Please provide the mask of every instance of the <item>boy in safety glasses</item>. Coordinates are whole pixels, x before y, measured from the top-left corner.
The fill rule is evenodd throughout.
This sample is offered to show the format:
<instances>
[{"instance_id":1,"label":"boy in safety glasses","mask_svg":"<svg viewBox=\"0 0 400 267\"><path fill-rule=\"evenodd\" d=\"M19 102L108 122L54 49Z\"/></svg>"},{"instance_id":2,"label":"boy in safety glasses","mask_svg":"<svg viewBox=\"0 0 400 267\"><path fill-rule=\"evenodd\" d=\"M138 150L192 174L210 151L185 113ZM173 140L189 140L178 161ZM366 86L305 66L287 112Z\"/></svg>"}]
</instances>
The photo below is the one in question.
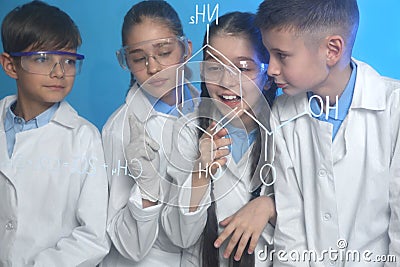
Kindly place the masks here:
<instances>
[{"instance_id":1,"label":"boy in safety glasses","mask_svg":"<svg viewBox=\"0 0 400 267\"><path fill-rule=\"evenodd\" d=\"M17 96L9 96L0 101L0 266L95 266L108 252L106 237L107 181L105 169L101 167L104 158L100 135L95 127L80 116L64 99L72 89L75 77L79 73L84 56L75 52L82 42L78 28L68 15L56 7L38 1L34 1L11 10L3 21L1 34L4 51L1 55L1 64L7 75L16 80Z\"/></svg>"}]
</instances>

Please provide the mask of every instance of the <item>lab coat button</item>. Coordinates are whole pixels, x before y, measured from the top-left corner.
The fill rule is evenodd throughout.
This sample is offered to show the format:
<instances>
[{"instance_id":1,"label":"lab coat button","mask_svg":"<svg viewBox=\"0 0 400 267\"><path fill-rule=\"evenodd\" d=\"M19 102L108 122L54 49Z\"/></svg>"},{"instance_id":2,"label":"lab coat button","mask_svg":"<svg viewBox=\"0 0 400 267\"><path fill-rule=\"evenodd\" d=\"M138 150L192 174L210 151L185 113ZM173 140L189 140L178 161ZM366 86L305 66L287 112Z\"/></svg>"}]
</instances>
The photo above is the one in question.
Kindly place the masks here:
<instances>
[{"instance_id":1,"label":"lab coat button","mask_svg":"<svg viewBox=\"0 0 400 267\"><path fill-rule=\"evenodd\" d=\"M323 216L323 220L325 221L329 221L331 218L331 214L329 213L325 213Z\"/></svg>"},{"instance_id":2,"label":"lab coat button","mask_svg":"<svg viewBox=\"0 0 400 267\"><path fill-rule=\"evenodd\" d=\"M15 223L12 221L8 221L5 226L5 229L9 231L14 230L15 228Z\"/></svg>"},{"instance_id":3,"label":"lab coat button","mask_svg":"<svg viewBox=\"0 0 400 267\"><path fill-rule=\"evenodd\" d=\"M329 264L332 266L336 265L336 261L332 260L331 261L330 259Z\"/></svg>"},{"instance_id":4,"label":"lab coat button","mask_svg":"<svg viewBox=\"0 0 400 267\"><path fill-rule=\"evenodd\" d=\"M327 175L327 173L325 169L320 169L318 172L319 177L326 177Z\"/></svg>"}]
</instances>

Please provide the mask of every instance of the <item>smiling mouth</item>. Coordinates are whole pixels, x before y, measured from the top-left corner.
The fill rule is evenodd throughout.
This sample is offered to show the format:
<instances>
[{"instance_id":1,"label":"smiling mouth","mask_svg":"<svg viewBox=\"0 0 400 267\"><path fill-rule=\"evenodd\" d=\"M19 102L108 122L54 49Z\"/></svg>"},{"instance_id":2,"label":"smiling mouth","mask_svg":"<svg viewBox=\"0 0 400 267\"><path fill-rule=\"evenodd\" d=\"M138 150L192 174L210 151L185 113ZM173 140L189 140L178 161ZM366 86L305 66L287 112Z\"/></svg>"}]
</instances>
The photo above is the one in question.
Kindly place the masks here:
<instances>
[{"instance_id":1,"label":"smiling mouth","mask_svg":"<svg viewBox=\"0 0 400 267\"><path fill-rule=\"evenodd\" d=\"M219 97L222 103L223 103L228 106L232 108L237 107L237 105L241 103L242 98L240 96L232 95L220 95Z\"/></svg>"},{"instance_id":2,"label":"smiling mouth","mask_svg":"<svg viewBox=\"0 0 400 267\"><path fill-rule=\"evenodd\" d=\"M234 95L220 95L219 97L224 101L240 101L241 99L241 97Z\"/></svg>"}]
</instances>

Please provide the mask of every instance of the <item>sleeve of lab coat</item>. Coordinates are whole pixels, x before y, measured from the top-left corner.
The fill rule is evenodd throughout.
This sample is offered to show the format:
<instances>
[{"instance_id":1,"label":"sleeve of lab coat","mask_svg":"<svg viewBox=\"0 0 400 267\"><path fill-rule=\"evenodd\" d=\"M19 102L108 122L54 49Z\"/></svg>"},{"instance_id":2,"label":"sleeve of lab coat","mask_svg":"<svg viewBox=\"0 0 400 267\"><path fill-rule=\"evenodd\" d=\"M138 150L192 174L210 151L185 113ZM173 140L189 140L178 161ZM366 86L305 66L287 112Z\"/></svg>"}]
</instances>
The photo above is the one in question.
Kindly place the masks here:
<instances>
[{"instance_id":1,"label":"sleeve of lab coat","mask_svg":"<svg viewBox=\"0 0 400 267\"><path fill-rule=\"evenodd\" d=\"M303 205L303 199L300 185L297 177L290 157L288 153L281 129L274 131L274 140L276 147L276 151L274 164L276 171L276 180L274 186L277 215L277 221L274 234L274 247L275 251L273 261L273 266L279 267L288 266L308 266L307 262L295 262L290 260L289 254L292 250L301 253L307 249L305 230L304 210Z\"/></svg>"},{"instance_id":2,"label":"sleeve of lab coat","mask_svg":"<svg viewBox=\"0 0 400 267\"><path fill-rule=\"evenodd\" d=\"M96 266L109 251L109 243L106 236L106 222L108 193L107 178L104 166L104 155L100 136L97 130L89 129L88 133L86 127L82 127L81 135L76 137L88 141L82 144L82 151L86 152L86 158L92 160L89 164L88 169L82 178L81 192L76 209L76 217L81 225L72 230L71 234L59 240L55 247L49 248L42 251L34 258L33 262L35 267L59 266Z\"/></svg>"},{"instance_id":3,"label":"sleeve of lab coat","mask_svg":"<svg viewBox=\"0 0 400 267\"><path fill-rule=\"evenodd\" d=\"M389 201L390 209L389 236L390 240L389 247L389 255L395 255L397 263L395 262L387 262L384 267L395 266L400 260L400 88L394 92L392 97L393 103L391 108L392 112L391 116L392 134L392 154L390 170L391 177L390 178Z\"/></svg>"},{"instance_id":4,"label":"sleeve of lab coat","mask_svg":"<svg viewBox=\"0 0 400 267\"><path fill-rule=\"evenodd\" d=\"M103 129L103 142L107 166L107 174L109 182L110 192L107 227L107 232L113 244L120 254L130 260L137 262L143 259L149 252L158 236L159 218L162 208L162 204L147 208L142 208L141 196L140 191L133 178L129 176L126 161L123 152L123 143L122 138L118 135L121 133L115 133L108 129Z\"/></svg>"},{"instance_id":5,"label":"sleeve of lab coat","mask_svg":"<svg viewBox=\"0 0 400 267\"><path fill-rule=\"evenodd\" d=\"M271 223L267 223L267 224L264 228L263 232L261 233L261 237L270 245L274 244L273 243L274 232L275 228ZM271 196L271 195L266 193L263 195Z\"/></svg>"},{"instance_id":6,"label":"sleeve of lab coat","mask_svg":"<svg viewBox=\"0 0 400 267\"><path fill-rule=\"evenodd\" d=\"M163 211L162 222L163 227L167 235L173 244L182 248L188 248L196 244L202 233L207 220L207 210L211 201L209 188L206 192L200 203L198 210L189 213L189 208L191 192L190 193L191 183L191 174L183 185L180 190L175 190L170 192L176 192L175 197L170 197L170 205L166 205Z\"/></svg>"},{"instance_id":7,"label":"sleeve of lab coat","mask_svg":"<svg viewBox=\"0 0 400 267\"><path fill-rule=\"evenodd\" d=\"M194 212L189 212L189 208L191 192L191 187L192 171L194 167L194 163L198 156L198 143L197 128L194 127L194 124L185 124L186 120L182 118L174 125L172 150L170 163L167 168L168 175L172 178L173 184L170 189L169 196L169 205L166 205L163 211L163 215L161 219L163 228L174 245L184 248L187 248L193 245L198 241L205 226L207 218L207 209L209 205L204 203L210 203L210 193L208 188L200 204L199 209Z\"/></svg>"}]
</instances>

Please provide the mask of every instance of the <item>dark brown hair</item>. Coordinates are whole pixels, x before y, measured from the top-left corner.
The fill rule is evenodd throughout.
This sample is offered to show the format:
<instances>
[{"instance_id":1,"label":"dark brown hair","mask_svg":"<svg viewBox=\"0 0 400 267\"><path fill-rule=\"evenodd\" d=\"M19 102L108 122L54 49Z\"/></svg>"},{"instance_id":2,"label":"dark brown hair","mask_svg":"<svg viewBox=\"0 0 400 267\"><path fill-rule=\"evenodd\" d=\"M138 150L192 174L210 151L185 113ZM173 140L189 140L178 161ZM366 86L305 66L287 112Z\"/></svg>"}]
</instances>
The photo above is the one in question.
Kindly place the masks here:
<instances>
[{"instance_id":1,"label":"dark brown hair","mask_svg":"<svg viewBox=\"0 0 400 267\"><path fill-rule=\"evenodd\" d=\"M256 16L256 23L262 30L281 29L295 30L298 34L305 33L317 34L320 32L330 31L341 34L345 40L350 55L354 44L359 23L359 13L357 0L269 0L265 0L259 6Z\"/></svg>"},{"instance_id":2,"label":"dark brown hair","mask_svg":"<svg viewBox=\"0 0 400 267\"><path fill-rule=\"evenodd\" d=\"M39 1L33 1L16 8L7 14L2 23L1 33L3 48L6 53L19 52L29 49L29 51L48 50L71 49L76 49L82 44L81 36L78 28L72 19L64 12L58 8Z\"/></svg>"}]
</instances>

